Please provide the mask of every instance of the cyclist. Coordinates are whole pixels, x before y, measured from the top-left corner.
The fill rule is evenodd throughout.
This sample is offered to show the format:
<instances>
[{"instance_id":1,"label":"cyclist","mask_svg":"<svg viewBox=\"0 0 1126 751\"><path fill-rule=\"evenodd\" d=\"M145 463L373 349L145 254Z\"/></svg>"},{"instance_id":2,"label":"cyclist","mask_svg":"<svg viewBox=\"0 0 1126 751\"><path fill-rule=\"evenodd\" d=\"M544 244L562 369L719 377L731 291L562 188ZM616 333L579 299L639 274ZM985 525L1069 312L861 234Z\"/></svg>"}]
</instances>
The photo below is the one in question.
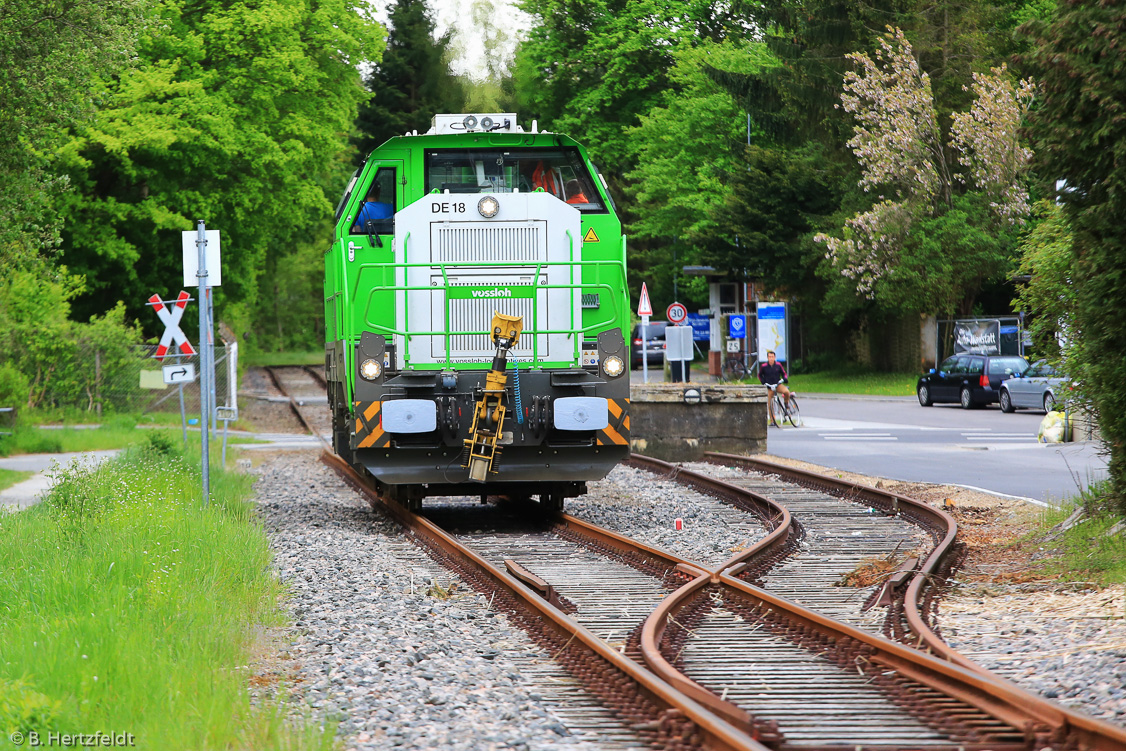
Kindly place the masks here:
<instances>
[{"instance_id":1,"label":"cyclist","mask_svg":"<svg viewBox=\"0 0 1126 751\"><path fill-rule=\"evenodd\" d=\"M785 385L788 379L788 375L784 367L781 363L776 362L776 356L774 351L767 351L767 362L760 364L758 372L758 377L761 383L767 386L772 394L776 391L781 394L788 407L790 399L790 391ZM773 399L768 399L768 408L771 420L775 425L779 425L773 411Z\"/></svg>"}]
</instances>

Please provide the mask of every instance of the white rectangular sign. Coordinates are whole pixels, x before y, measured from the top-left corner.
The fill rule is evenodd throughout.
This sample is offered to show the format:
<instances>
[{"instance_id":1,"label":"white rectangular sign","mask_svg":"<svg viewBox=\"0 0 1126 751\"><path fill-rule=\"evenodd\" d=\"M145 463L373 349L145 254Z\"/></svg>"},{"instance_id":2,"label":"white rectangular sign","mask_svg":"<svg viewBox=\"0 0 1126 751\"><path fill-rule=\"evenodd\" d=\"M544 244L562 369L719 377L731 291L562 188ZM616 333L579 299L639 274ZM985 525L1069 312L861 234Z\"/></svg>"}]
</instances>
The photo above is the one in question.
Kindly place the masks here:
<instances>
[{"instance_id":1,"label":"white rectangular sign","mask_svg":"<svg viewBox=\"0 0 1126 751\"><path fill-rule=\"evenodd\" d=\"M691 361L693 357L693 329L689 326L667 326L665 330L666 344L666 359L670 361Z\"/></svg>"},{"instance_id":2,"label":"white rectangular sign","mask_svg":"<svg viewBox=\"0 0 1126 751\"><path fill-rule=\"evenodd\" d=\"M198 250L197 246L198 230L182 232L183 264L183 286L200 286L197 274L199 270ZM207 241L206 252L207 286L212 287L221 286L222 275L221 270L220 243L220 230L205 230L205 236Z\"/></svg>"},{"instance_id":3,"label":"white rectangular sign","mask_svg":"<svg viewBox=\"0 0 1126 751\"><path fill-rule=\"evenodd\" d=\"M776 360L788 363L787 348L787 335L786 302L757 302L757 311L758 356L759 362L766 362L768 351L775 351Z\"/></svg>"},{"instance_id":4,"label":"white rectangular sign","mask_svg":"<svg viewBox=\"0 0 1126 751\"><path fill-rule=\"evenodd\" d=\"M195 365L191 363L183 363L185 364L164 365L162 368L164 384L192 383L195 379Z\"/></svg>"}]
</instances>

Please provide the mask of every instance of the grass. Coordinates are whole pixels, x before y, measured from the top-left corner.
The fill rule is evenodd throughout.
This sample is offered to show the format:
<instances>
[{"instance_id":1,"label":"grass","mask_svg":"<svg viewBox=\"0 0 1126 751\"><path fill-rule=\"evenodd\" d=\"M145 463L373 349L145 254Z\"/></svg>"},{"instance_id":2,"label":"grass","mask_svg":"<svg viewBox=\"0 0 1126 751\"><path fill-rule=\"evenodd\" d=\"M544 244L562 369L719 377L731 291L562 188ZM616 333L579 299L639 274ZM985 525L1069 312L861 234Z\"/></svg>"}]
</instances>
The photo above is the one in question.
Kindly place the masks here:
<instances>
[{"instance_id":1,"label":"grass","mask_svg":"<svg viewBox=\"0 0 1126 751\"><path fill-rule=\"evenodd\" d=\"M34 476L35 472L13 470L0 468L0 491L8 488Z\"/></svg>"},{"instance_id":2,"label":"grass","mask_svg":"<svg viewBox=\"0 0 1126 751\"><path fill-rule=\"evenodd\" d=\"M138 747L169 749L297 749L334 747L334 728L285 720L277 703L253 707L247 693L251 649L256 628L284 620L277 607L281 587L270 573L267 539L248 501L252 478L212 468L212 502L206 510L201 504L199 457L184 454L175 435L151 432L146 442L95 468L69 469L43 503L19 514L0 517L0 672L0 730L4 733L91 733L96 731L133 733Z\"/></svg>"},{"instance_id":3,"label":"grass","mask_svg":"<svg viewBox=\"0 0 1126 751\"><path fill-rule=\"evenodd\" d=\"M325 362L325 350L271 353L256 352L239 354L242 363L249 367L298 366L308 365L323 366Z\"/></svg>"},{"instance_id":4,"label":"grass","mask_svg":"<svg viewBox=\"0 0 1126 751\"><path fill-rule=\"evenodd\" d=\"M799 393L855 394L894 396L913 396L918 377L917 373L886 373L847 368L813 373L791 375L789 387Z\"/></svg>"},{"instance_id":5,"label":"grass","mask_svg":"<svg viewBox=\"0 0 1126 751\"><path fill-rule=\"evenodd\" d=\"M46 454L118 449L122 449L146 440L148 435L154 432L151 427L138 428L132 420L125 421L118 419L96 427L59 427L45 428L30 424L23 424L13 429L13 435L0 438L0 456L27 454ZM253 439L240 436L228 436L228 444L258 442ZM220 422L218 433L212 433L213 439L221 440L222 426ZM179 433L179 416L177 415L175 430Z\"/></svg>"},{"instance_id":6,"label":"grass","mask_svg":"<svg viewBox=\"0 0 1126 751\"><path fill-rule=\"evenodd\" d=\"M1123 516L1115 511L1108 502L1109 480L1092 485L1079 496L1057 507L1045 509L1040 518L1038 527L1029 538L1030 543L1044 549L1052 549L1055 554L1046 559L1044 573L1064 580L1089 582L1104 585L1126 582L1126 531L1119 530L1116 534L1104 534L1113 526L1123 520ZM1086 511L1086 516L1077 525L1053 538L1054 528L1066 519L1081 505Z\"/></svg>"}]
</instances>

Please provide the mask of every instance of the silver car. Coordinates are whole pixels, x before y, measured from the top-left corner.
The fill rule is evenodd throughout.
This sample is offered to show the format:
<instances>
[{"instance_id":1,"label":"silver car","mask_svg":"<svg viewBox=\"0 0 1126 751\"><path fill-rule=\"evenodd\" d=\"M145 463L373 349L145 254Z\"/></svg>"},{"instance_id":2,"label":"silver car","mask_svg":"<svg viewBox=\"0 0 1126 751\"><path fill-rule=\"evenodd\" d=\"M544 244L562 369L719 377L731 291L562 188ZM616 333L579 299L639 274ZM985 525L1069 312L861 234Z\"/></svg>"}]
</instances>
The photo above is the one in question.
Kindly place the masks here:
<instances>
[{"instance_id":1,"label":"silver car","mask_svg":"<svg viewBox=\"0 0 1126 751\"><path fill-rule=\"evenodd\" d=\"M1020 408L1042 409L1046 412L1051 411L1064 399L1064 393L1068 388L1068 379L1058 374L1056 370L1043 359L1033 364L1021 375L1006 380L1000 385L999 401L1002 412L1010 413Z\"/></svg>"}]
</instances>

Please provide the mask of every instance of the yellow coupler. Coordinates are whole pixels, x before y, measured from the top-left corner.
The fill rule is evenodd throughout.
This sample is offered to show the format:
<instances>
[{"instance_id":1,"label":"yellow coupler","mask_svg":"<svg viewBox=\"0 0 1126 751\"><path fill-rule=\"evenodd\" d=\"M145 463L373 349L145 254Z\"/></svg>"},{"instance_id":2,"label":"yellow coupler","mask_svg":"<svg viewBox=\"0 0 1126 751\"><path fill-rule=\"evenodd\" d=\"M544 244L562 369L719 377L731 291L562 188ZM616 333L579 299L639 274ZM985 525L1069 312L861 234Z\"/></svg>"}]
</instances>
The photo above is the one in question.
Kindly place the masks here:
<instances>
[{"instance_id":1,"label":"yellow coupler","mask_svg":"<svg viewBox=\"0 0 1126 751\"><path fill-rule=\"evenodd\" d=\"M469 479L478 482L484 482L493 465L498 450L497 443L502 431L506 409L504 402L507 379L506 371L508 350L518 342L522 328L522 317L505 315L495 310L491 326L493 342L497 347L491 369L487 376L485 388L475 408L473 422L469 438L465 440L465 460L462 465L469 467Z\"/></svg>"}]
</instances>

